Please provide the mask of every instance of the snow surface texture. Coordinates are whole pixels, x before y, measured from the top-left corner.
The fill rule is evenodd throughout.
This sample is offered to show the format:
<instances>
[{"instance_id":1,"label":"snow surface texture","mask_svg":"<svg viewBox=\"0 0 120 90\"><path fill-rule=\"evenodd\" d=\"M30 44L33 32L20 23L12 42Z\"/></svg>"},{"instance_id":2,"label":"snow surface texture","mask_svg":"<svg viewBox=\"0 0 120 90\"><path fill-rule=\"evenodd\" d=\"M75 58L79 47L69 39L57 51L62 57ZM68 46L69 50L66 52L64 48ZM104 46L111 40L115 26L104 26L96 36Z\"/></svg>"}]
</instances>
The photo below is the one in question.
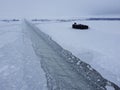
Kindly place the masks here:
<instances>
[{"instance_id":1,"label":"snow surface texture","mask_svg":"<svg viewBox=\"0 0 120 90\"><path fill-rule=\"evenodd\" d=\"M19 23L16 25L12 23L4 23L0 22L0 90L40 90L47 90L46 86L46 80L45 75L42 69L41 68L40 61L35 54L31 44L32 44L29 38L26 36L25 35L21 27L21 25L19 25Z\"/></svg>"},{"instance_id":2,"label":"snow surface texture","mask_svg":"<svg viewBox=\"0 0 120 90\"><path fill-rule=\"evenodd\" d=\"M28 23L30 22L25 21L26 26L29 28L29 35L32 41L34 49L38 57L39 57L43 60L41 60L42 66L47 75L48 86L50 90L52 89L63 90L77 90L81 89L86 90L90 89L95 90L106 90L106 88L115 88L115 90L119 90L120 88L113 83L103 78L97 71L93 69L90 65L83 62L79 59L73 55L68 51L65 50L55 42L48 36L42 32L32 24ZM79 75L78 77L76 76ZM80 78L80 83L79 81ZM77 78L77 82L76 80ZM72 80L72 84L71 82ZM105 89L105 85L106 87ZM112 85L113 87L111 87ZM67 62L69 63L66 63Z\"/></svg>"},{"instance_id":3,"label":"snow surface texture","mask_svg":"<svg viewBox=\"0 0 120 90\"><path fill-rule=\"evenodd\" d=\"M51 36L53 40L54 40L61 45L61 46L70 51L75 55L81 59L81 60L86 62L88 63L94 68L101 73L102 76L115 83L119 86L120 86L120 54L120 41L119 43L120 37L120 21L79 21L78 23L86 24L90 26L90 29L88 30L83 31L77 30L72 29L71 26L73 22L69 22L53 23L44 23L37 26L41 28L41 30Z\"/></svg>"},{"instance_id":4,"label":"snow surface texture","mask_svg":"<svg viewBox=\"0 0 120 90\"><path fill-rule=\"evenodd\" d=\"M32 43L28 33L25 32L31 29L26 27L22 23L22 30L19 24L7 23L9 24L4 23L0 23L0 36L1 34L0 41L0 82L0 90L41 90L47 90L46 80L45 75L42 69L41 68L40 61L41 59L37 57L35 52L33 51L38 48L33 46L36 45L38 45L39 46L36 41L38 40L39 42L39 39L35 40L37 36L32 36L33 34L31 33L31 37L33 37L35 41L32 41ZM103 81L100 80L104 80L95 70L95 74L93 71L94 71L89 65L84 63L80 61L70 53L63 50L63 52L61 53L56 49L61 50L59 46L56 46L57 44L50 42L48 42L52 44L50 45L54 45L57 47L51 46L54 47L57 53L64 55L66 55L62 57L66 57L66 61L68 59L70 63L74 63L72 64L71 64L74 68L73 70L78 68L78 69L78 73L80 69L79 68L83 68L80 70L84 71L80 74L84 74L82 75L88 79L84 79L89 81L89 85L93 79L92 84L97 82L98 84L105 85L106 83L106 79L105 82L103 83L99 83ZM97 77L95 77L91 78L91 74L88 74L89 73L85 71L87 70L90 71L93 75L97 75ZM107 89L110 90L108 89L114 90L111 86L110 83L107 83L110 86L106 86ZM60 64L64 66L64 68L68 67L62 63L60 62L56 64L53 65L55 65ZM63 81L64 83L64 79L56 79L59 81L60 80L60 82L59 83L63 83L61 81ZM48 80L52 77L47 74L49 78L46 79ZM60 78L63 78L68 79L63 76L61 77L60 75ZM57 83L57 85L61 85L65 86L63 84L59 84ZM66 71L67 69L64 69L62 72ZM55 72L59 74L61 72ZM70 84L74 86L76 84ZM49 36L48 39L45 39L49 41ZM90 80L89 79L89 75L91 79ZM85 87L87 88L90 87L90 86ZM54 68L57 69L61 69L59 68ZM38 54L41 52L37 52ZM67 87L68 89L71 87ZM70 75L73 74L72 72ZM66 85L68 82L67 80ZM50 64L48 63L47 63L48 65ZM51 69L52 71L54 70L52 69ZM53 73L52 73L53 75L55 74ZM59 76L58 74L57 78ZM45 37L47 38L46 35ZM44 60L43 57L42 59ZM80 65L81 67L78 66ZM95 82L93 82L94 81L95 79ZM84 80L83 82L85 83ZM57 87L52 87L55 88ZM45 45L44 47L46 47ZM39 51L38 49L37 51ZM76 73L75 75L77 75ZM76 88L78 88L77 86ZM34 42L36 43L33 43ZM49 59L48 60L49 62ZM77 60L79 61L76 61ZM87 75L87 78L86 76ZM54 81L53 82L54 84ZM84 87L84 84L83 85ZM91 87L92 89L92 86Z\"/></svg>"},{"instance_id":5,"label":"snow surface texture","mask_svg":"<svg viewBox=\"0 0 120 90\"><path fill-rule=\"evenodd\" d=\"M46 73L48 84L48 88L51 90L87 90L105 90L105 87L107 83L107 80L103 79L99 73L98 73L94 70L87 64L86 64L79 59L74 56L69 52L65 50L61 47L48 36L42 32L32 24L26 21L25 20L25 24L27 28L30 31L26 31L27 35L28 33L30 37L33 44L33 46L37 56L41 58L42 67Z\"/></svg>"}]
</instances>

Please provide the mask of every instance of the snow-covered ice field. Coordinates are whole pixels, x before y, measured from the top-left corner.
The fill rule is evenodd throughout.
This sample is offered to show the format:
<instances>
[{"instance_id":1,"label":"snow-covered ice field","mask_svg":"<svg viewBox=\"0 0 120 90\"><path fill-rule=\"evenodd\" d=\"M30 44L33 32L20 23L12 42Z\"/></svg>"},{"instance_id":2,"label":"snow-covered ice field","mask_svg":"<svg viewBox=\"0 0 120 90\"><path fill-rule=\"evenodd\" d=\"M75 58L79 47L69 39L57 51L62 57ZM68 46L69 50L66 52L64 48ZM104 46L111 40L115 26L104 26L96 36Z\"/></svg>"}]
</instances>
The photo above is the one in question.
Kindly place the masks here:
<instances>
[{"instance_id":1,"label":"snow-covered ice field","mask_svg":"<svg viewBox=\"0 0 120 90\"><path fill-rule=\"evenodd\" d=\"M9 22L11 23L0 22L0 90L40 90L47 90L46 86L47 84L45 76L45 74L41 68L40 60L36 56L31 44L32 44L30 40L24 33L22 29L23 25L21 25L21 22Z\"/></svg>"},{"instance_id":2,"label":"snow-covered ice field","mask_svg":"<svg viewBox=\"0 0 120 90\"><path fill-rule=\"evenodd\" d=\"M86 73L96 78L95 80L103 83L106 78L106 85L108 85L107 79L108 80L116 84L116 90L118 90L117 84L120 88L120 28L120 0L99 0L101 1L95 0L54 0L0 0L0 90L45 90L49 87L47 75L44 68L40 61L43 61L39 55L41 54L38 49L44 52L44 47L42 50L40 45L44 46L45 44L41 44L40 39L42 39L39 34L41 33L37 34L33 31L40 30L43 32L41 35L46 36L43 41L44 42L46 40L47 34L51 41L55 43L57 42L56 47L60 46L64 52L64 50L71 54L70 56L78 57L80 61L86 62L88 66L94 68L96 72L98 72L104 77L103 81L98 78L92 74L85 71ZM62 63L68 69L67 65L61 62L62 59L57 59L59 63L56 64L55 63L54 57L51 56L53 62L49 61L50 57L44 61L51 62L46 64L46 66L51 65L54 63L56 68L51 68L51 70L56 71L60 68L62 75L64 71L62 71L61 66L63 69ZM75 21L81 24L87 24L90 28L87 30L76 30L72 29L72 25ZM75 66L80 68L74 70L83 70L85 69L80 69L81 63L72 58L75 64L75 65L69 67L73 68ZM31 24L31 28L29 27L30 25L25 24L25 20L23 21L19 19L26 18L30 20L35 24ZM75 77L76 79L74 84L78 83L76 80L80 81L82 83L78 73L73 75L72 75L72 71L70 71L72 76ZM109 86L107 86L107 90L114 90L111 86L109 81ZM45 57L47 57L46 54L49 56L47 47L45 47L46 50ZM85 73L80 71L83 77L86 79ZM69 86L72 86L73 80L71 79L72 83L71 84L66 80ZM92 79L90 79L91 83L97 83ZM58 72L53 72L53 78L56 74ZM61 67L60 67L56 67L60 63ZM61 84L67 87L65 83ZM35 29L37 25L39 29ZM56 48L55 51L60 52ZM78 78L74 76L78 74ZM40 53L37 56L36 52ZM55 47L53 43L51 46ZM62 52L63 56L66 54ZM25 30L29 30L26 33ZM68 67L70 63L68 61ZM85 87L88 84L84 84ZM29 32L31 29L32 33ZM86 83L89 82L85 80ZM58 87L60 85L57 83ZM89 86L94 86L93 84ZM47 45L48 47L51 45ZM50 43L48 39L49 44Z\"/></svg>"},{"instance_id":3,"label":"snow-covered ice field","mask_svg":"<svg viewBox=\"0 0 120 90\"><path fill-rule=\"evenodd\" d=\"M64 48L72 52L75 56L79 57L82 61L84 61L89 64L95 69L99 72L100 72L102 76L111 81L115 83L119 86L120 86L120 47L120 25L120 21L110 21L104 20L106 21L99 20L101 21L77 21L77 23L85 24L89 25L90 29L86 30L75 30L71 28L71 26L73 22L61 22L45 23L37 24L38 27L44 32L50 36L54 40Z\"/></svg>"},{"instance_id":4,"label":"snow-covered ice field","mask_svg":"<svg viewBox=\"0 0 120 90\"><path fill-rule=\"evenodd\" d=\"M47 34L55 41L63 47L63 48L68 50L83 61L89 64L101 74L102 76L118 85L120 87L120 57L119 55L120 51L120 44L119 39L120 41L120 21L105 21L99 20L101 21L75 21L78 23L85 24L89 25L90 29L86 30L73 30L71 26L73 22L63 22L55 21L47 22L49 21L43 22L37 22L36 26L40 28L40 30L41 30ZM41 67L40 62L37 58L32 46L32 43L29 37L24 34L24 32L22 28L24 28L23 23L21 26L21 22L2 22L1 20L0 25L0 90L34 90L38 90L38 88L41 88L41 90L47 90L46 85L46 81L45 74Z\"/></svg>"}]
</instances>

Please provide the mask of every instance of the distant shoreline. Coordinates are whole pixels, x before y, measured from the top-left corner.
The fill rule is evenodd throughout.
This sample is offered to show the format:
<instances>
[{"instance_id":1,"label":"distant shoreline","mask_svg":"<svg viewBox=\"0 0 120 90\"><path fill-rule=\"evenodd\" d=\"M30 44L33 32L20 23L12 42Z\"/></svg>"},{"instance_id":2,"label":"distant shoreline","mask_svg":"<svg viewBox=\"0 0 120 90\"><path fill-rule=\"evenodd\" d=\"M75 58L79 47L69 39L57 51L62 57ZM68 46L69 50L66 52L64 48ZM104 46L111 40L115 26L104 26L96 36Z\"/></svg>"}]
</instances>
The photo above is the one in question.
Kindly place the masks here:
<instances>
[{"instance_id":1,"label":"distant shoreline","mask_svg":"<svg viewBox=\"0 0 120 90\"><path fill-rule=\"evenodd\" d=\"M120 18L87 18L89 19L85 19L88 20L120 20Z\"/></svg>"}]
</instances>

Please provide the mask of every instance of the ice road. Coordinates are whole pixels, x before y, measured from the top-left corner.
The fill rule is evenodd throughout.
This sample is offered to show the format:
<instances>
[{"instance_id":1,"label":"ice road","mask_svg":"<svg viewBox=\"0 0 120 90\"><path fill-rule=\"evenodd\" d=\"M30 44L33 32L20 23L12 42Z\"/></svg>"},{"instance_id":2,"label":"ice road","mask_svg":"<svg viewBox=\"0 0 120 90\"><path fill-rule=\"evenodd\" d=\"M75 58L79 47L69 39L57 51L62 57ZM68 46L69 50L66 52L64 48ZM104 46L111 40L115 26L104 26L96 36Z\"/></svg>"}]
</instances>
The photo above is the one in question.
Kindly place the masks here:
<instances>
[{"instance_id":1,"label":"ice road","mask_svg":"<svg viewBox=\"0 0 120 90\"><path fill-rule=\"evenodd\" d=\"M36 54L40 60L41 64L42 67L46 75L47 81L48 90L107 90L106 87L107 86L115 87L114 88L115 90L119 90L119 87L118 87L113 83L105 79L95 70L89 65L83 62L79 59L73 55L69 51L65 50L55 42L47 35L42 32L34 25L29 22L25 20L22 27L23 27L23 31L25 35L29 37L32 43L32 46Z\"/></svg>"}]
</instances>

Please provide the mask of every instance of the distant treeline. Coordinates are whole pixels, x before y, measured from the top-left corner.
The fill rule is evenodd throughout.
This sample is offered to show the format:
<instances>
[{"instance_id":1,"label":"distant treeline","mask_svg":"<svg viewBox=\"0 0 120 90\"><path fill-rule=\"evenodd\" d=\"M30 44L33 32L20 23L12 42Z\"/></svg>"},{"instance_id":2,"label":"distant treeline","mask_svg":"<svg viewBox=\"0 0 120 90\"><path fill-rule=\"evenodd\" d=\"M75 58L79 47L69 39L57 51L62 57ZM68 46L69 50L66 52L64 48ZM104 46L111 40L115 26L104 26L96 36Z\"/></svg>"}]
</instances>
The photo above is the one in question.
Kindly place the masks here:
<instances>
[{"instance_id":1,"label":"distant treeline","mask_svg":"<svg viewBox=\"0 0 120 90\"><path fill-rule=\"evenodd\" d=\"M0 21L6 22L10 22L15 21L13 22L20 21L19 19L18 19L1 19Z\"/></svg>"},{"instance_id":2,"label":"distant treeline","mask_svg":"<svg viewBox=\"0 0 120 90\"><path fill-rule=\"evenodd\" d=\"M76 19L31 19L31 21L36 22L36 21L39 22L69 22L82 21L93 20L97 20L95 21L100 20L107 20L114 21L112 20L117 21L118 20L119 22L120 18L78 18ZM20 19L1 19L0 21L7 22L13 22L20 21Z\"/></svg>"},{"instance_id":3,"label":"distant treeline","mask_svg":"<svg viewBox=\"0 0 120 90\"><path fill-rule=\"evenodd\" d=\"M88 20L120 20L120 18L87 18L89 19L85 19Z\"/></svg>"}]
</instances>

